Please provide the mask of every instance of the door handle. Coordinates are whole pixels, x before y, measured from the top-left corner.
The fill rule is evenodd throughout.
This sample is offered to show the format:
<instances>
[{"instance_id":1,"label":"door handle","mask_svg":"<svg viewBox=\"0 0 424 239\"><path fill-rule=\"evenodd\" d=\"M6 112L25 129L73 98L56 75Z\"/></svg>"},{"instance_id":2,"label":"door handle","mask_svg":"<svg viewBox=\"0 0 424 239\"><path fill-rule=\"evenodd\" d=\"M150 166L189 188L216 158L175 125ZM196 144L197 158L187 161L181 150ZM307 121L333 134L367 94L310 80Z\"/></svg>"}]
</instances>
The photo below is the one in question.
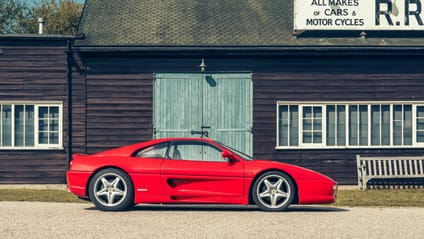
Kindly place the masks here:
<instances>
[{"instance_id":1,"label":"door handle","mask_svg":"<svg viewBox=\"0 0 424 239\"><path fill-rule=\"evenodd\" d=\"M193 130L192 129L191 134L200 134L202 136L208 137L209 135L208 131L202 131L204 130L200 131L197 131Z\"/></svg>"}]
</instances>

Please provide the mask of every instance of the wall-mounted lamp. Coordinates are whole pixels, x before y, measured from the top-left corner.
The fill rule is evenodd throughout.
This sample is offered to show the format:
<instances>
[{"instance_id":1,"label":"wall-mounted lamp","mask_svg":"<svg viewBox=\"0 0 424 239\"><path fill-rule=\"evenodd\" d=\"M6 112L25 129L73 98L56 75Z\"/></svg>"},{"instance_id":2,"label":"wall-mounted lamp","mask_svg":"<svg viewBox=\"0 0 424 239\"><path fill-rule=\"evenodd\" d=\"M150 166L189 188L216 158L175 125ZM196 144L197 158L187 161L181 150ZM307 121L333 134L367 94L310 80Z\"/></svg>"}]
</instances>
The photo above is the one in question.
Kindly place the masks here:
<instances>
[{"instance_id":1,"label":"wall-mounted lamp","mask_svg":"<svg viewBox=\"0 0 424 239\"><path fill-rule=\"evenodd\" d=\"M205 72L206 69L206 65L204 61L204 57L203 59L202 57L201 64L199 65L201 72Z\"/></svg>"}]
</instances>

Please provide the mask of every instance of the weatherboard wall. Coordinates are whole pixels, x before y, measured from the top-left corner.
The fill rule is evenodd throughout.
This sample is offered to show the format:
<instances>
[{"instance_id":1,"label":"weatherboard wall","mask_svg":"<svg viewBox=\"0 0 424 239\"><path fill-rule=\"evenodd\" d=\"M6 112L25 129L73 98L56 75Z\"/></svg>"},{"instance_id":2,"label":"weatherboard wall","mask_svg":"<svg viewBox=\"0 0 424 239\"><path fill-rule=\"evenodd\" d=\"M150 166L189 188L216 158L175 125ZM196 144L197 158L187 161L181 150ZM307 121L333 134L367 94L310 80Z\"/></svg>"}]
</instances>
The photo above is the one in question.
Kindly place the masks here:
<instances>
[{"instance_id":1,"label":"weatherboard wall","mask_svg":"<svg viewBox=\"0 0 424 239\"><path fill-rule=\"evenodd\" d=\"M67 61L66 50L67 38L63 37L56 38L46 37L13 37L1 36L0 41L0 101L18 104L36 102L59 102L62 106L62 147L54 149L0 149L0 183L66 183L65 173L67 169L67 130L68 126L67 83ZM80 69L73 68L73 77L74 98L73 107L73 145L76 150L85 150L85 80Z\"/></svg>"},{"instance_id":2,"label":"weatherboard wall","mask_svg":"<svg viewBox=\"0 0 424 239\"><path fill-rule=\"evenodd\" d=\"M207 72L253 72L253 151L255 157L291 163L311 168L327 174L343 184L357 184L355 155L423 155L424 148L338 149L276 149L276 101L312 102L335 101L424 101L424 68L416 56L354 56L340 52L332 56L295 55L279 56L254 56L232 57L203 54L207 67ZM187 56L179 57L175 55L156 57L132 53L127 55L121 53L117 54L84 53L81 57L88 68L87 75L87 152L92 153L111 148L151 139L153 134L152 128L153 100L152 85L154 73L170 73L199 72L200 56Z\"/></svg>"}]
</instances>

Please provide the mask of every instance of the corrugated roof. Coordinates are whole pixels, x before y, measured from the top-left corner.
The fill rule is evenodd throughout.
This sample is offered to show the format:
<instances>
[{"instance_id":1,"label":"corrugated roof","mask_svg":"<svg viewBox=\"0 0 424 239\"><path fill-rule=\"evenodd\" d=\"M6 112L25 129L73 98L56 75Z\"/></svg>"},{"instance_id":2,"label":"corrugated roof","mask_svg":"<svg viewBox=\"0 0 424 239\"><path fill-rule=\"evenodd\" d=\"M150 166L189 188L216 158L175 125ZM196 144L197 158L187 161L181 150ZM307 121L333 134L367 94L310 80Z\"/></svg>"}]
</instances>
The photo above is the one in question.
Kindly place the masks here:
<instances>
[{"instance_id":1,"label":"corrugated roof","mask_svg":"<svg viewBox=\"0 0 424 239\"><path fill-rule=\"evenodd\" d=\"M79 34L85 34L85 39L75 41L77 46L208 46L424 46L424 35L421 31L401 32L367 32L367 38L361 38L359 32L349 31L343 32L339 31L305 32L293 37L293 0L125 0L113 1L87 0L79 27Z\"/></svg>"}]
</instances>

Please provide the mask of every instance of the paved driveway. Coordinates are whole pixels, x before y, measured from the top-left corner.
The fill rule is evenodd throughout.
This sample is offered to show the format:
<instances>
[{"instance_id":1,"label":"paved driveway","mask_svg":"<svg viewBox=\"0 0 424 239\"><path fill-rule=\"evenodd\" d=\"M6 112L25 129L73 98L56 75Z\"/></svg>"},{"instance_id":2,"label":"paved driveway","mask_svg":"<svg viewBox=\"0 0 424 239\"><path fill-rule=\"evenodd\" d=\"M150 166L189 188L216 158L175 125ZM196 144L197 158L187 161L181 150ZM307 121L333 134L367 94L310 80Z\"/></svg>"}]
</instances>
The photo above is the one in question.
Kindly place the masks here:
<instances>
[{"instance_id":1,"label":"paved driveway","mask_svg":"<svg viewBox=\"0 0 424 239\"><path fill-rule=\"evenodd\" d=\"M0 202L0 238L139 238L309 238L424 238L424 208L343 208L312 206L292 206L288 212L280 213L264 213L253 207L221 206L139 206L131 211L114 213L110 212L102 212L93 208L91 204L48 203L13 202Z\"/></svg>"}]
</instances>

